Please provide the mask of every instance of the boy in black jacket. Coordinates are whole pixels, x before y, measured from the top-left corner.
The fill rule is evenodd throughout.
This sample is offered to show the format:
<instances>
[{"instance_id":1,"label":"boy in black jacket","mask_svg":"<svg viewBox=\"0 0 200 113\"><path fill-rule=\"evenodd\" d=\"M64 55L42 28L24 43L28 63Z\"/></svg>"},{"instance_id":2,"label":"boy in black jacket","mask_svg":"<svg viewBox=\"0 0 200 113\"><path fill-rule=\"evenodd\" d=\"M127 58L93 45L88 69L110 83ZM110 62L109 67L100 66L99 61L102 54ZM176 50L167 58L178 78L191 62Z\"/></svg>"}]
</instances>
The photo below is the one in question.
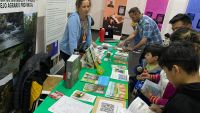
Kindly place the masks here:
<instances>
[{"instance_id":1,"label":"boy in black jacket","mask_svg":"<svg viewBox=\"0 0 200 113\"><path fill-rule=\"evenodd\" d=\"M176 93L175 94L169 101L164 108L163 113L198 113L200 112L199 107L200 109L200 77L199 72L200 58L197 51L195 49L194 44L188 42L182 41L178 41L180 42L174 42L170 44L162 55L159 61L160 66L163 68L166 73L167 77L173 84L177 89Z\"/></svg>"}]
</instances>

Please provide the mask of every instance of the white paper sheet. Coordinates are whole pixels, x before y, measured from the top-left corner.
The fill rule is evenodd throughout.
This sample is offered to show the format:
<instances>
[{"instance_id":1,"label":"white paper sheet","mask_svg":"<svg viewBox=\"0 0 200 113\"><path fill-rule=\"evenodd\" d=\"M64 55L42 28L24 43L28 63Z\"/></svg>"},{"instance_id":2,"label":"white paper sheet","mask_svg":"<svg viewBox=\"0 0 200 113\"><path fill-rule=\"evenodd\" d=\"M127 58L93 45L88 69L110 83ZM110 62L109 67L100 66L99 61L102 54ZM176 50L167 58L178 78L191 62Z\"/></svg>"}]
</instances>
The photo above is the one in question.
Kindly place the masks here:
<instances>
[{"instance_id":1,"label":"white paper sheet","mask_svg":"<svg viewBox=\"0 0 200 113\"><path fill-rule=\"evenodd\" d=\"M48 109L50 111L54 113L90 113L91 109L92 111L93 106L89 105L74 99L66 96L64 96L62 97Z\"/></svg>"}]
</instances>

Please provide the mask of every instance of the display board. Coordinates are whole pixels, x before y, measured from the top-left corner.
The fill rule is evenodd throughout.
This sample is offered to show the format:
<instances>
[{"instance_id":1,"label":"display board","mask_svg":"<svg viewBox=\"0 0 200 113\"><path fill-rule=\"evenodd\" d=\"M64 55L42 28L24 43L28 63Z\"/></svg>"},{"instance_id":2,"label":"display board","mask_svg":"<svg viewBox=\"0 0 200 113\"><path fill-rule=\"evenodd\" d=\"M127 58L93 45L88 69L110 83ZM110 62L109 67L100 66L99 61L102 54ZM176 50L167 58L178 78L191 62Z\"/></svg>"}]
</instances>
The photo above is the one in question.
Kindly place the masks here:
<instances>
[{"instance_id":1,"label":"display board","mask_svg":"<svg viewBox=\"0 0 200 113\"><path fill-rule=\"evenodd\" d=\"M145 13L147 15L156 21L160 30L161 30L163 22L165 15L166 9L168 4L168 0L147 0L146 4Z\"/></svg>"},{"instance_id":2,"label":"display board","mask_svg":"<svg viewBox=\"0 0 200 113\"><path fill-rule=\"evenodd\" d=\"M114 34L115 35L121 35L122 28L125 14L126 10L126 8L127 0L105 0L105 4L103 22L103 26L106 30L109 27L113 28Z\"/></svg>"},{"instance_id":3,"label":"display board","mask_svg":"<svg viewBox=\"0 0 200 113\"><path fill-rule=\"evenodd\" d=\"M36 0L28 0L30 1L24 0L1 0L0 5L0 58L0 79L9 74L12 73L15 75L23 65L28 58L35 54L35 48L36 42L35 44L36 36L36 31L37 13Z\"/></svg>"},{"instance_id":4,"label":"display board","mask_svg":"<svg viewBox=\"0 0 200 113\"><path fill-rule=\"evenodd\" d=\"M200 1L198 0L190 0L188 4L188 6L186 12L190 17L192 21L192 28L198 31L200 31L200 6L199 8Z\"/></svg>"}]
</instances>

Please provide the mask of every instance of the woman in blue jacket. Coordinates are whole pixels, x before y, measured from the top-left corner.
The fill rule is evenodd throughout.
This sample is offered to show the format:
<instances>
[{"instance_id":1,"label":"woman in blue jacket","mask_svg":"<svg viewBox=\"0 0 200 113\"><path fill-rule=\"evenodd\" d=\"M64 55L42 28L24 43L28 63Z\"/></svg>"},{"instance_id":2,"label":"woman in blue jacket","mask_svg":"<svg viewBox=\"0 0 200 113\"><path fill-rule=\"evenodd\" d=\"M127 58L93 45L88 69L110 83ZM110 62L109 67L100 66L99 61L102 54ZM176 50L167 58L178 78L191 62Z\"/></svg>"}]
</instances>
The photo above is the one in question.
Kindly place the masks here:
<instances>
[{"instance_id":1,"label":"woman in blue jacket","mask_svg":"<svg viewBox=\"0 0 200 113\"><path fill-rule=\"evenodd\" d=\"M64 35L61 41L60 42L60 52L61 56L64 60L66 62L69 57L73 54L75 48L76 49L80 51L84 51L91 43L92 38L91 31L91 16L88 15L88 13L90 9L91 5L91 1L89 0L76 0L76 9L77 11L73 13L68 17L68 21L65 30Z\"/></svg>"}]
</instances>

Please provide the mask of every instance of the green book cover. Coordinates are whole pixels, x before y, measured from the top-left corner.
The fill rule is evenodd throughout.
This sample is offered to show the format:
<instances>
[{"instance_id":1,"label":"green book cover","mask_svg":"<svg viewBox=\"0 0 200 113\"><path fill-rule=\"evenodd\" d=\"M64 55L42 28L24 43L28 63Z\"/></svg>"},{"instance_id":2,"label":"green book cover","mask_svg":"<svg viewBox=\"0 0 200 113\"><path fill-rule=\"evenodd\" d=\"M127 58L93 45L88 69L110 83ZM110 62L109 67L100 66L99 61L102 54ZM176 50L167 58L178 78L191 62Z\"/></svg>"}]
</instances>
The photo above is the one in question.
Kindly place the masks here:
<instances>
[{"instance_id":1,"label":"green book cover","mask_svg":"<svg viewBox=\"0 0 200 113\"><path fill-rule=\"evenodd\" d=\"M73 87L73 86L78 80L79 73L81 69L80 56L81 55L71 55L69 59L67 61L66 71L67 73L65 82L65 86L66 88L70 88Z\"/></svg>"}]
</instances>

